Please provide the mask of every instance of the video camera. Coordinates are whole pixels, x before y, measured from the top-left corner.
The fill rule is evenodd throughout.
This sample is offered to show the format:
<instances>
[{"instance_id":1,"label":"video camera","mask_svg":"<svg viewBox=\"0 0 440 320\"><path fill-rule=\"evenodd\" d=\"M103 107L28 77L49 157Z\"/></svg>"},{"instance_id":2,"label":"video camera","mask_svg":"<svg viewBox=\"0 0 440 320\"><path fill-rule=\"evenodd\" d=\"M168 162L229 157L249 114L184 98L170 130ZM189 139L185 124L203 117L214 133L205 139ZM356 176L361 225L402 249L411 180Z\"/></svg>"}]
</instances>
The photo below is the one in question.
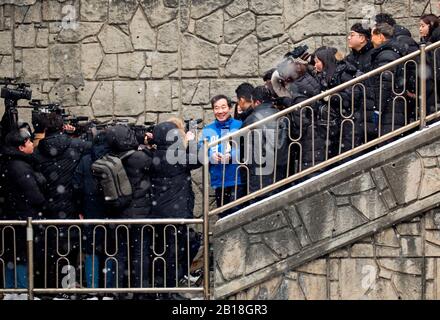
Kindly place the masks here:
<instances>
[{"instance_id":1,"label":"video camera","mask_svg":"<svg viewBox=\"0 0 440 320\"><path fill-rule=\"evenodd\" d=\"M23 99L27 100L31 100L32 96L32 91L29 84L23 83L17 83L11 78L2 78L0 81L0 85L5 87L1 88L0 97L5 100L5 112L2 118L0 125L1 129L0 134L1 141L3 141L6 135L13 130L18 129L18 120L17 101Z\"/></svg>"}]
</instances>

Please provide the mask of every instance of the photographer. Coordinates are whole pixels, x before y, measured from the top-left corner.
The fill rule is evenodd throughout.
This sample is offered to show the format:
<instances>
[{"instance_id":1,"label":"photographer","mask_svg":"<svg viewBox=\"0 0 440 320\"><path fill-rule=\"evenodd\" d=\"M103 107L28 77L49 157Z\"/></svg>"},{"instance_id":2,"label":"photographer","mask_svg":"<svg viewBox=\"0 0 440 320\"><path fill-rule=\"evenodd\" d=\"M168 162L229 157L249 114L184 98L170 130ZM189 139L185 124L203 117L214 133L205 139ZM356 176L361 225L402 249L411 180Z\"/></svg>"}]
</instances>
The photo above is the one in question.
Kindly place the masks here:
<instances>
[{"instance_id":1,"label":"photographer","mask_svg":"<svg viewBox=\"0 0 440 320\"><path fill-rule=\"evenodd\" d=\"M24 220L28 217L35 219L39 219L46 203L44 196L41 190L41 186L45 180L34 169L34 162L32 156L34 149L33 144L28 134L22 131L15 130L7 134L5 141L7 145L2 148L2 157L1 176L3 177L1 183L5 191L4 218L8 220ZM25 229L22 227L16 227L16 233L15 244L17 252L17 257L16 261L12 258L6 269L6 279L5 288L27 288L26 243ZM17 278L17 284L14 280L14 271L16 272ZM13 254L9 248L6 255ZM9 266L16 266L15 270Z\"/></svg>"}]
</instances>

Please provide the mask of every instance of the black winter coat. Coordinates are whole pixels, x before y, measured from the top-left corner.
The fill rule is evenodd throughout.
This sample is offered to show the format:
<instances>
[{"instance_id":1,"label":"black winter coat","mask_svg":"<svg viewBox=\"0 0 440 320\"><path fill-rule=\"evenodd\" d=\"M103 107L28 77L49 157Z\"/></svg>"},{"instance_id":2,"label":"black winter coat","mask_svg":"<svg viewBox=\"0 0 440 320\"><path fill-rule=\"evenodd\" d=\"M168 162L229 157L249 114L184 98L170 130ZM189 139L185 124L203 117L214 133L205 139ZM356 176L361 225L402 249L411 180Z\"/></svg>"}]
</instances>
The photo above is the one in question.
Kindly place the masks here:
<instances>
[{"instance_id":1,"label":"black winter coat","mask_svg":"<svg viewBox=\"0 0 440 320\"><path fill-rule=\"evenodd\" d=\"M38 170L45 176L47 183L45 195L48 200L47 217L54 219L77 219L77 209L73 197L73 174L83 155L90 151L91 144L79 139L73 139L64 134L54 133L56 134L48 134L39 144L35 155L38 165Z\"/></svg>"},{"instance_id":2,"label":"black winter coat","mask_svg":"<svg viewBox=\"0 0 440 320\"><path fill-rule=\"evenodd\" d=\"M125 208L121 209L120 218L138 219L150 217L151 209L151 183L149 173L152 161L152 157L149 153L141 151L137 151L122 161L128 178L132 187L132 198L130 204ZM134 131L127 126L121 125L110 127L107 131L107 140L112 153L117 154L121 154L131 150L136 150L138 147L138 142Z\"/></svg>"},{"instance_id":3,"label":"black winter coat","mask_svg":"<svg viewBox=\"0 0 440 320\"><path fill-rule=\"evenodd\" d=\"M194 201L195 197L192 189L191 170L195 169L201 166L197 159L197 144L191 145L195 150L192 154L182 143L180 133L175 124L170 122L164 122L155 126L153 133L155 143L157 147L153 154L153 160L151 172L153 204L152 207L152 216L155 218L184 218L193 219ZM166 139L172 137L171 141Z\"/></svg>"},{"instance_id":4,"label":"black winter coat","mask_svg":"<svg viewBox=\"0 0 440 320\"><path fill-rule=\"evenodd\" d=\"M372 51L374 48L371 42L369 40L366 45L359 51L352 50L352 51L345 59L347 62L355 66L356 68L364 73L371 71L371 55Z\"/></svg>"},{"instance_id":5,"label":"black winter coat","mask_svg":"<svg viewBox=\"0 0 440 320\"><path fill-rule=\"evenodd\" d=\"M250 182L249 187L251 193L273 183L275 170L276 170L276 180L278 181L286 177L287 173L288 153L289 140L288 123L285 119L281 118L267 123L252 130L251 141L247 144L248 149L249 159L248 167L250 172ZM269 101L254 108L254 112L250 115L242 125L242 129L258 121L277 113L278 111Z\"/></svg>"},{"instance_id":6,"label":"black winter coat","mask_svg":"<svg viewBox=\"0 0 440 320\"><path fill-rule=\"evenodd\" d=\"M3 219L20 220L30 217L34 219L42 218L41 213L46 203L45 198L41 189L44 182L40 174L33 169L34 161L32 155L27 155L16 149L9 147L4 147L3 150L1 172L5 198Z\"/></svg>"},{"instance_id":7,"label":"black winter coat","mask_svg":"<svg viewBox=\"0 0 440 320\"><path fill-rule=\"evenodd\" d=\"M381 135L391 132L393 120L393 99L397 96L393 93L392 82L392 78L389 72L382 73L382 82L380 81L381 77L380 74L370 78L368 82L367 81L369 93L374 100L374 110L377 112L381 111ZM379 47L374 49L372 55L372 69L375 69L385 65L398 59L404 55L403 49L400 46L395 40L390 40ZM396 129L402 127L405 123L405 113L403 99L397 99L395 104L394 115L394 128ZM389 70L394 73L395 81L395 86L394 90L397 92L401 92L403 87L403 66L400 65ZM376 113L376 115L373 119L369 119L378 130L379 124L379 113ZM382 89L382 99L379 98Z\"/></svg>"}]
</instances>

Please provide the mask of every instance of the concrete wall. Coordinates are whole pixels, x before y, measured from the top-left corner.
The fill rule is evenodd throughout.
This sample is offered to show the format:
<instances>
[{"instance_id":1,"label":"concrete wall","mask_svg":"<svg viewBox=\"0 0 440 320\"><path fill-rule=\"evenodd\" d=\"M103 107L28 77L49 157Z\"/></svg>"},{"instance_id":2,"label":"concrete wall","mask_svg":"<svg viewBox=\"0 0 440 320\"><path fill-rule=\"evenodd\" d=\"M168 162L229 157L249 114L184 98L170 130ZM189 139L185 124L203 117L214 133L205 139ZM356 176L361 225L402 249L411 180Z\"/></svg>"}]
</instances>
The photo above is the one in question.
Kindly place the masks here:
<instances>
[{"instance_id":1,"label":"concrete wall","mask_svg":"<svg viewBox=\"0 0 440 320\"><path fill-rule=\"evenodd\" d=\"M289 299L405 299L440 298L440 277L437 271L437 263L440 256L440 214L437 208L440 201L440 123L385 147L288 190L283 193L217 222L214 232L215 274L215 294L216 298Z\"/></svg>"}]
</instances>

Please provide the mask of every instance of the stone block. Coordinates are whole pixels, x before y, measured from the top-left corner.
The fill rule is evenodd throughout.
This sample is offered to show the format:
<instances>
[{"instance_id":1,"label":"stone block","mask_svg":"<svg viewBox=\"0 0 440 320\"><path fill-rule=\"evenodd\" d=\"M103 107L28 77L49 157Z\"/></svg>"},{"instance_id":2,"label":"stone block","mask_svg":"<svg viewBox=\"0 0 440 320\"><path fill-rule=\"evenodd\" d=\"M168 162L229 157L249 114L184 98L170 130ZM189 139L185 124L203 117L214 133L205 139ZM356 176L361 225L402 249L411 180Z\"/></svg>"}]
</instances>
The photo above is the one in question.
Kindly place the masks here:
<instances>
[{"instance_id":1,"label":"stone block","mask_svg":"<svg viewBox=\"0 0 440 320\"><path fill-rule=\"evenodd\" d=\"M368 222L368 219L362 215L355 209L347 206L348 207L342 207L338 208L335 214L335 217L333 229L333 236L341 234L353 229L359 226Z\"/></svg>"},{"instance_id":2,"label":"stone block","mask_svg":"<svg viewBox=\"0 0 440 320\"><path fill-rule=\"evenodd\" d=\"M372 259L342 259L340 267L340 276L339 280L341 299L346 300L352 300L365 299L367 292L373 288L376 284L379 270L374 260Z\"/></svg>"},{"instance_id":3,"label":"stone block","mask_svg":"<svg viewBox=\"0 0 440 320\"><path fill-rule=\"evenodd\" d=\"M384 204L379 194L375 189L370 191L362 192L361 194L357 195L351 197L351 202L354 208L355 208L370 220L375 220L387 214L388 210Z\"/></svg>"},{"instance_id":4,"label":"stone block","mask_svg":"<svg viewBox=\"0 0 440 320\"><path fill-rule=\"evenodd\" d=\"M246 0L235 0L229 5L225 8L226 13L230 15L231 17L235 17L241 14L246 11L247 11L248 7L248 1Z\"/></svg>"},{"instance_id":5,"label":"stone block","mask_svg":"<svg viewBox=\"0 0 440 320\"><path fill-rule=\"evenodd\" d=\"M271 39L264 41L259 41L258 46L259 44L259 53L260 55L265 53L270 50L276 47L278 44L279 43L278 38L273 38L275 39ZM278 59L281 59L281 57L278 57Z\"/></svg>"},{"instance_id":6,"label":"stone block","mask_svg":"<svg viewBox=\"0 0 440 320\"><path fill-rule=\"evenodd\" d=\"M2 44L0 47L0 54L3 55L11 55L12 53L12 32L10 31L0 31L0 43Z\"/></svg>"},{"instance_id":7,"label":"stone block","mask_svg":"<svg viewBox=\"0 0 440 320\"><path fill-rule=\"evenodd\" d=\"M334 10L336 11L341 10L345 10L345 3L337 0L321 0L321 9L329 11Z\"/></svg>"},{"instance_id":8,"label":"stone block","mask_svg":"<svg viewBox=\"0 0 440 320\"><path fill-rule=\"evenodd\" d=\"M338 259L329 259L329 280L332 281L337 281L339 280L340 266L340 260Z\"/></svg>"},{"instance_id":9,"label":"stone block","mask_svg":"<svg viewBox=\"0 0 440 320\"><path fill-rule=\"evenodd\" d=\"M80 11L81 21L104 21L107 19L108 7L108 0L81 0L81 6Z\"/></svg>"},{"instance_id":10,"label":"stone block","mask_svg":"<svg viewBox=\"0 0 440 320\"><path fill-rule=\"evenodd\" d=\"M348 181L341 184L331 189L332 193L336 195L349 195L371 190L375 188L375 185L369 173L366 173L359 176L353 178Z\"/></svg>"},{"instance_id":11,"label":"stone block","mask_svg":"<svg viewBox=\"0 0 440 320\"><path fill-rule=\"evenodd\" d=\"M92 43L88 44L81 44L81 69L85 79L93 79L98 69L101 64L103 58L103 54L101 48L101 46L97 43Z\"/></svg>"},{"instance_id":12,"label":"stone block","mask_svg":"<svg viewBox=\"0 0 440 320\"><path fill-rule=\"evenodd\" d=\"M256 76L258 72L258 42L256 36L251 35L246 38L242 40L228 62L225 69L226 76L230 77L235 76Z\"/></svg>"},{"instance_id":13,"label":"stone block","mask_svg":"<svg viewBox=\"0 0 440 320\"><path fill-rule=\"evenodd\" d=\"M284 27L283 22L280 16L258 16L257 19L256 28L257 36L260 40L264 40L271 39L278 36L282 35L284 31Z\"/></svg>"},{"instance_id":14,"label":"stone block","mask_svg":"<svg viewBox=\"0 0 440 320\"><path fill-rule=\"evenodd\" d=\"M62 5L60 2L49 0L42 0L42 5L43 21L61 21L62 19Z\"/></svg>"},{"instance_id":15,"label":"stone block","mask_svg":"<svg viewBox=\"0 0 440 320\"><path fill-rule=\"evenodd\" d=\"M109 10L108 11L109 15L108 18L108 22L111 24L125 23L130 20L133 16L138 6L137 0L126 0L122 1L110 1L108 6Z\"/></svg>"},{"instance_id":16,"label":"stone block","mask_svg":"<svg viewBox=\"0 0 440 320\"><path fill-rule=\"evenodd\" d=\"M438 176L440 173L440 168L430 168L432 169L425 168L424 171L423 180L421 181L420 192L420 199L422 199L436 193L440 190L440 182L438 178ZM414 188L416 189L417 184Z\"/></svg>"},{"instance_id":17,"label":"stone block","mask_svg":"<svg viewBox=\"0 0 440 320\"><path fill-rule=\"evenodd\" d=\"M145 81L114 81L114 112L116 116L138 115L142 114L145 110Z\"/></svg>"},{"instance_id":18,"label":"stone block","mask_svg":"<svg viewBox=\"0 0 440 320\"><path fill-rule=\"evenodd\" d=\"M96 76L97 79L106 79L110 78L115 77L118 75L117 62L117 55L115 54L105 54L104 57L100 67L99 68L97 73Z\"/></svg>"},{"instance_id":19,"label":"stone block","mask_svg":"<svg viewBox=\"0 0 440 320\"><path fill-rule=\"evenodd\" d=\"M376 246L376 256L379 257L400 257L401 255L401 250L400 248L396 248L380 246Z\"/></svg>"},{"instance_id":20,"label":"stone block","mask_svg":"<svg viewBox=\"0 0 440 320\"><path fill-rule=\"evenodd\" d=\"M413 276L415 275L399 274L395 274L392 279L392 282L396 289L399 295L400 299L405 300L421 300L422 296L422 281L421 277Z\"/></svg>"},{"instance_id":21,"label":"stone block","mask_svg":"<svg viewBox=\"0 0 440 320\"><path fill-rule=\"evenodd\" d=\"M324 300L328 299L327 294L327 281L325 277L321 276L312 275L306 274L299 274L298 279L298 283L301 289L304 294L306 300Z\"/></svg>"},{"instance_id":22,"label":"stone block","mask_svg":"<svg viewBox=\"0 0 440 320\"><path fill-rule=\"evenodd\" d=\"M0 77L7 77L12 78L14 77L13 70L13 61L12 56L3 56L1 57L0 58Z\"/></svg>"},{"instance_id":23,"label":"stone block","mask_svg":"<svg viewBox=\"0 0 440 320\"><path fill-rule=\"evenodd\" d=\"M301 248L296 237L294 232L290 229L286 228L286 229L274 231L266 234L262 235L265 244L282 259L284 259L294 254L299 252Z\"/></svg>"},{"instance_id":24,"label":"stone block","mask_svg":"<svg viewBox=\"0 0 440 320\"><path fill-rule=\"evenodd\" d=\"M83 79L81 71L81 44L58 44L52 45L49 49L50 60L49 69L51 78L62 78L66 81L77 86L83 83Z\"/></svg>"},{"instance_id":25,"label":"stone block","mask_svg":"<svg viewBox=\"0 0 440 320\"><path fill-rule=\"evenodd\" d=\"M246 13L231 19L226 22L224 28L224 38L227 43L234 43L248 35L254 31L256 26L256 22L255 15L250 12L246 12Z\"/></svg>"},{"instance_id":26,"label":"stone block","mask_svg":"<svg viewBox=\"0 0 440 320\"><path fill-rule=\"evenodd\" d=\"M386 1L383 3L382 8L383 12L386 12L392 15L394 19L399 18L409 17L409 11L410 13L409 5L409 1L407 0L395 0L391 2L386 2Z\"/></svg>"},{"instance_id":27,"label":"stone block","mask_svg":"<svg viewBox=\"0 0 440 320\"><path fill-rule=\"evenodd\" d=\"M384 258L382 259L378 259L379 266L394 272L412 275L422 275L422 258L403 258L399 259L393 258Z\"/></svg>"},{"instance_id":28,"label":"stone block","mask_svg":"<svg viewBox=\"0 0 440 320\"><path fill-rule=\"evenodd\" d=\"M419 257L423 255L423 246L421 237L407 236L401 238L402 255L408 257Z\"/></svg>"},{"instance_id":29,"label":"stone block","mask_svg":"<svg viewBox=\"0 0 440 320\"><path fill-rule=\"evenodd\" d=\"M369 258L374 257L374 249L373 245L369 244L354 244L351 249L351 257L356 258L367 257Z\"/></svg>"},{"instance_id":30,"label":"stone block","mask_svg":"<svg viewBox=\"0 0 440 320\"><path fill-rule=\"evenodd\" d=\"M48 49L23 49L23 78L27 81L37 81L43 79L49 79L49 53ZM34 62L38 61L38 63Z\"/></svg>"},{"instance_id":31,"label":"stone block","mask_svg":"<svg viewBox=\"0 0 440 320\"><path fill-rule=\"evenodd\" d=\"M183 38L182 49L182 69L212 69L218 67L218 54L217 47L205 41L191 35L186 34Z\"/></svg>"},{"instance_id":32,"label":"stone block","mask_svg":"<svg viewBox=\"0 0 440 320\"><path fill-rule=\"evenodd\" d=\"M196 19L198 19L208 15L218 9L226 6L233 2L233 0L194 0L192 1L191 12L191 18Z\"/></svg>"},{"instance_id":33,"label":"stone block","mask_svg":"<svg viewBox=\"0 0 440 320\"><path fill-rule=\"evenodd\" d=\"M171 8L164 6L163 1L140 0L140 3L144 10L147 17L150 22L152 27L156 27L164 24L171 21L176 20L178 12L177 8ZM181 23L184 24L184 17L186 16L185 11L185 7L190 5L188 4L185 5L185 1L181 0L180 4L181 4L180 10Z\"/></svg>"},{"instance_id":34,"label":"stone block","mask_svg":"<svg viewBox=\"0 0 440 320\"><path fill-rule=\"evenodd\" d=\"M114 26L110 25L105 25L99 34L98 38L102 46L105 53L121 53L132 52L133 48L130 37L119 29Z\"/></svg>"},{"instance_id":35,"label":"stone block","mask_svg":"<svg viewBox=\"0 0 440 320\"><path fill-rule=\"evenodd\" d=\"M249 9L255 13L258 14L262 15L277 14L281 14L283 10L283 1L281 0L276 0L268 2L269 1L261 0L250 0L249 3Z\"/></svg>"},{"instance_id":36,"label":"stone block","mask_svg":"<svg viewBox=\"0 0 440 320\"><path fill-rule=\"evenodd\" d=\"M156 52L152 57L152 78L163 78L170 75L178 69L178 58L177 53L164 53Z\"/></svg>"},{"instance_id":37,"label":"stone block","mask_svg":"<svg viewBox=\"0 0 440 320\"><path fill-rule=\"evenodd\" d=\"M31 48L35 47L36 35L36 29L35 29L33 24L20 24L22 25L18 25L15 29L15 47L30 48Z\"/></svg>"},{"instance_id":38,"label":"stone block","mask_svg":"<svg viewBox=\"0 0 440 320\"><path fill-rule=\"evenodd\" d=\"M196 21L195 26L195 34L204 39L217 44L221 42L223 38L223 14L222 10L218 10L213 13L201 19Z\"/></svg>"},{"instance_id":39,"label":"stone block","mask_svg":"<svg viewBox=\"0 0 440 320\"><path fill-rule=\"evenodd\" d=\"M81 41L89 37L96 36L100 31L102 27L103 23L89 22L80 22L77 28L62 29L57 38L58 41L64 43L76 43Z\"/></svg>"},{"instance_id":40,"label":"stone block","mask_svg":"<svg viewBox=\"0 0 440 320\"><path fill-rule=\"evenodd\" d=\"M182 102L185 104L205 104L209 103L209 80L183 80L182 83Z\"/></svg>"},{"instance_id":41,"label":"stone block","mask_svg":"<svg viewBox=\"0 0 440 320\"><path fill-rule=\"evenodd\" d=\"M223 275L226 280L231 280L240 276L244 275L246 265L244 257L246 257L247 245L246 235L240 228L226 235L228 237L214 239L214 258Z\"/></svg>"},{"instance_id":42,"label":"stone block","mask_svg":"<svg viewBox=\"0 0 440 320\"><path fill-rule=\"evenodd\" d=\"M418 223L404 223L397 225L397 232L402 236L416 236L421 234L421 225Z\"/></svg>"},{"instance_id":43,"label":"stone block","mask_svg":"<svg viewBox=\"0 0 440 320\"><path fill-rule=\"evenodd\" d=\"M151 27L146 18L142 9L139 7L129 26L131 38L132 43L135 50L154 50L156 47L156 34L155 30Z\"/></svg>"},{"instance_id":44,"label":"stone block","mask_svg":"<svg viewBox=\"0 0 440 320\"><path fill-rule=\"evenodd\" d=\"M94 81L85 81L83 86L79 87L78 90L77 95L77 99L78 105L83 106L90 105L92 96L96 89L99 83L100 82Z\"/></svg>"},{"instance_id":45,"label":"stone block","mask_svg":"<svg viewBox=\"0 0 440 320\"><path fill-rule=\"evenodd\" d=\"M288 32L293 42L298 42L303 40L311 36L324 34L329 35L345 35L346 32L345 27L345 13L337 12L316 12L307 16L291 27ZM330 24L333 28L327 28ZM326 21L326 23L322 23L322 21Z\"/></svg>"},{"instance_id":46,"label":"stone block","mask_svg":"<svg viewBox=\"0 0 440 320\"><path fill-rule=\"evenodd\" d=\"M286 30L288 29L295 23L311 13L319 9L319 0L311 0L307 1L298 2L292 1L286 1L284 4L284 9L283 16L284 26Z\"/></svg>"},{"instance_id":47,"label":"stone block","mask_svg":"<svg viewBox=\"0 0 440 320\"><path fill-rule=\"evenodd\" d=\"M37 31L36 46L39 48L47 48L49 44L49 30L46 28L38 28Z\"/></svg>"},{"instance_id":48,"label":"stone block","mask_svg":"<svg viewBox=\"0 0 440 320\"><path fill-rule=\"evenodd\" d=\"M317 275L321 275L326 276L327 274L327 260L325 259L318 259L316 260L311 262L307 264L295 269L296 272L301 273L305 273ZM338 261L336 260L335 260L333 261Z\"/></svg>"},{"instance_id":49,"label":"stone block","mask_svg":"<svg viewBox=\"0 0 440 320\"><path fill-rule=\"evenodd\" d=\"M113 116L113 83L110 81L102 81L98 86L91 100L91 105L95 116L99 117L100 116Z\"/></svg>"},{"instance_id":50,"label":"stone block","mask_svg":"<svg viewBox=\"0 0 440 320\"><path fill-rule=\"evenodd\" d=\"M64 106L64 107L75 106L77 105L76 96L76 91L74 86L70 84L66 84L63 80L59 80L61 81L56 82L49 93L49 100L54 103L58 103Z\"/></svg>"},{"instance_id":51,"label":"stone block","mask_svg":"<svg viewBox=\"0 0 440 320\"><path fill-rule=\"evenodd\" d=\"M178 26L177 21L173 21L158 28L157 45L157 50L163 52L177 52L178 48L179 38Z\"/></svg>"},{"instance_id":52,"label":"stone block","mask_svg":"<svg viewBox=\"0 0 440 320\"><path fill-rule=\"evenodd\" d=\"M131 78L134 79L138 78L138 77L145 66L145 58L143 52L134 52L132 53L118 54L118 75L121 77Z\"/></svg>"},{"instance_id":53,"label":"stone block","mask_svg":"<svg viewBox=\"0 0 440 320\"><path fill-rule=\"evenodd\" d=\"M240 259L245 261L245 274L248 275L258 270L260 270L280 260L267 246L261 243L257 243L255 244L249 245L245 256L240 257ZM231 254L226 254L229 256Z\"/></svg>"},{"instance_id":54,"label":"stone block","mask_svg":"<svg viewBox=\"0 0 440 320\"><path fill-rule=\"evenodd\" d=\"M172 111L171 90L171 82L166 80L161 81L157 80L153 81L147 81L147 85L146 92L147 92L146 99L146 111L149 112L155 111L164 112L168 112Z\"/></svg>"}]
</instances>

